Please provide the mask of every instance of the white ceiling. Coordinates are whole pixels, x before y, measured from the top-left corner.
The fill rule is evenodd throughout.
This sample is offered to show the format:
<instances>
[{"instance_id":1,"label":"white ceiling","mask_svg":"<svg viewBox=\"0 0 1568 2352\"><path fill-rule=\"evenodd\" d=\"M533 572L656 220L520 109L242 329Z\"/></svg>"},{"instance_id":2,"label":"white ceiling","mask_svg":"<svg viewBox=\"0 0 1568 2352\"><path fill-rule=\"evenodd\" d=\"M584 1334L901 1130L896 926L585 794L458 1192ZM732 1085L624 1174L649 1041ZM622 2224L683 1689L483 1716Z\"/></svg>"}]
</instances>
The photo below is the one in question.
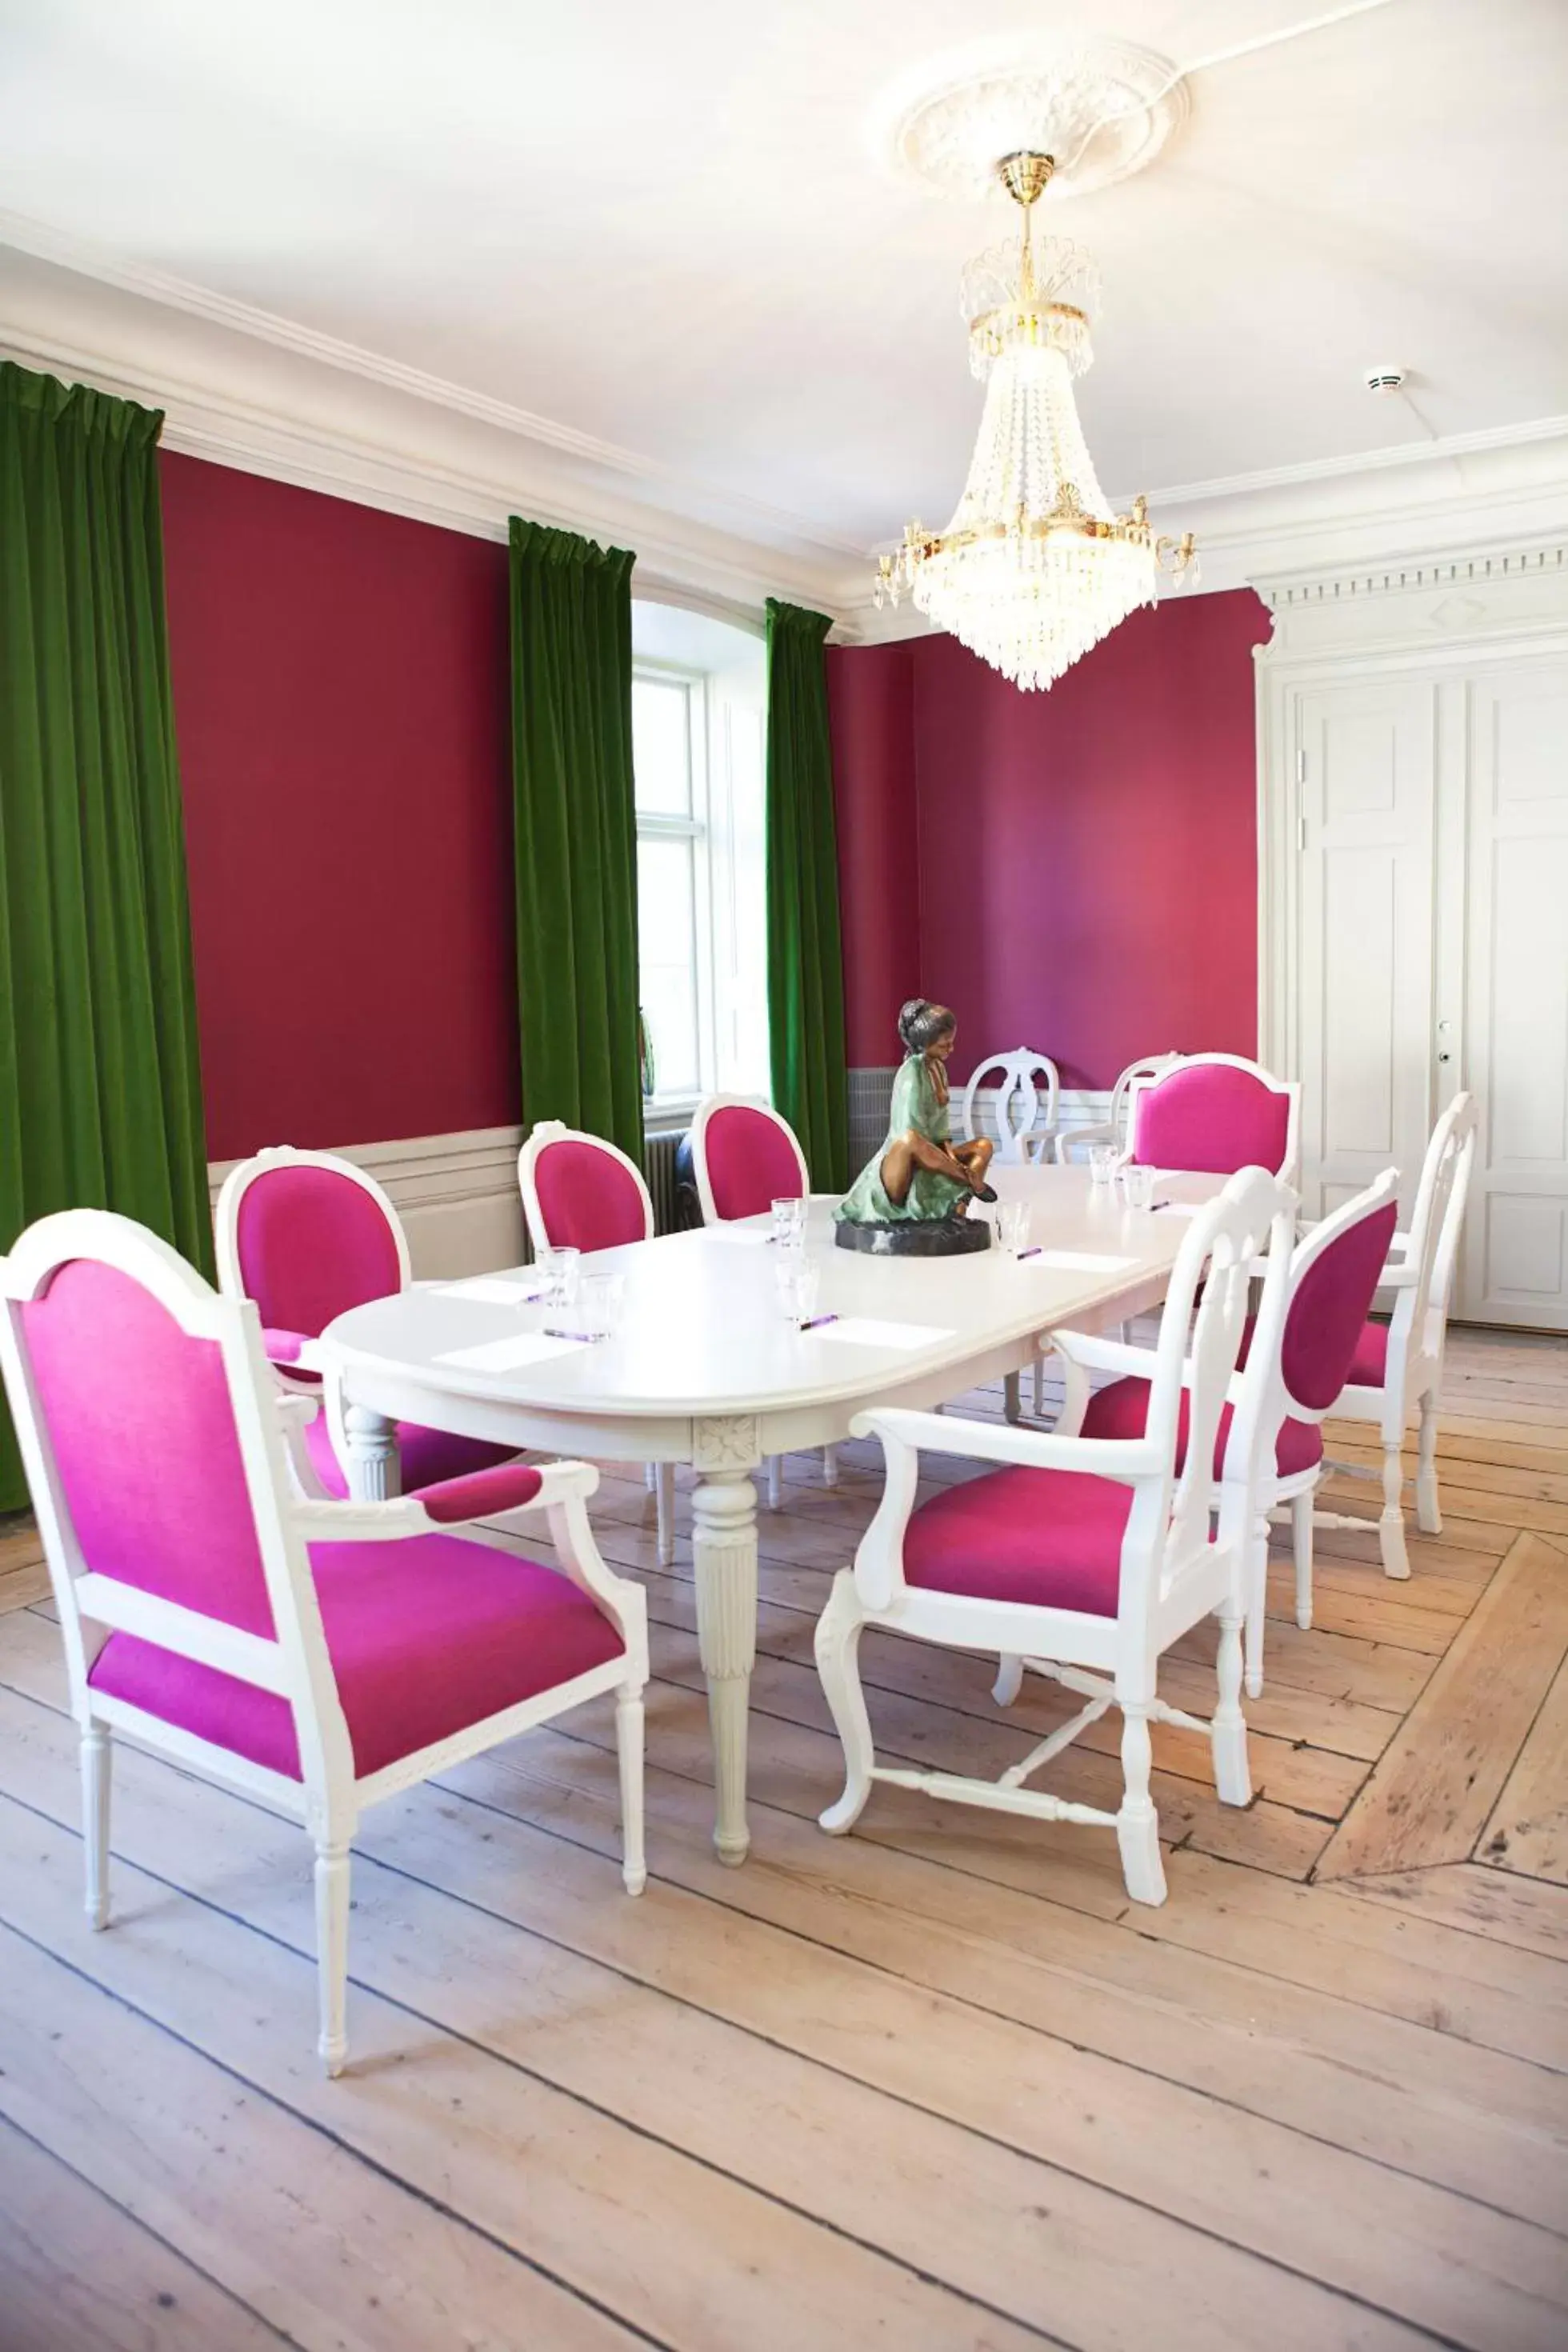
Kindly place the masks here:
<instances>
[{"instance_id":1,"label":"white ceiling","mask_svg":"<svg viewBox=\"0 0 1568 2352\"><path fill-rule=\"evenodd\" d=\"M812 539L861 548L896 534L908 513L944 520L959 489L978 411L955 300L962 261L1002 232L1002 211L954 203L891 170L871 131L890 84L982 37L1047 33L1125 37L1183 61L1333 10L1329 0L0 0L0 207L52 230L635 453L650 499L695 482L797 518ZM1373 12L1194 77L1190 119L1148 173L1057 207L1052 222L1097 253L1107 287L1096 364L1079 396L1102 480L1117 495L1321 460L1568 413L1568 0L1393 0ZM1408 367L1420 415L1363 390L1362 370L1390 360Z\"/></svg>"}]
</instances>

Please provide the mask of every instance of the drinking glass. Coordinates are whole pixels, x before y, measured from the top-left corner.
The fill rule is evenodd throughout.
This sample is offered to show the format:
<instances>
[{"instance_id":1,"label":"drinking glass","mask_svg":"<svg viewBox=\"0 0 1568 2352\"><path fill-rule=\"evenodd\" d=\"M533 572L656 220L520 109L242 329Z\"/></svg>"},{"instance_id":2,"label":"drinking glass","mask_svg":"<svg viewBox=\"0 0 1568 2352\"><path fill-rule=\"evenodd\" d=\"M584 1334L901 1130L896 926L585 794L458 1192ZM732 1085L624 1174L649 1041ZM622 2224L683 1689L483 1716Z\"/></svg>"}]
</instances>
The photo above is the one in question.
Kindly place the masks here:
<instances>
[{"instance_id":1,"label":"drinking glass","mask_svg":"<svg viewBox=\"0 0 1568 2352\"><path fill-rule=\"evenodd\" d=\"M580 1272L580 1252L575 1248L544 1246L536 1252L536 1265L542 1280L542 1299L546 1307L553 1310L570 1307L576 1299Z\"/></svg>"},{"instance_id":2,"label":"drinking glass","mask_svg":"<svg viewBox=\"0 0 1568 2352\"><path fill-rule=\"evenodd\" d=\"M799 1195L775 1198L772 1202L773 1234L774 1242L782 1246L800 1245L804 1239L806 1205L805 1199Z\"/></svg>"},{"instance_id":3,"label":"drinking glass","mask_svg":"<svg viewBox=\"0 0 1568 2352\"><path fill-rule=\"evenodd\" d=\"M1089 1154L1091 1185L1097 1188L1108 1187L1112 1181L1119 1154L1116 1145L1103 1144L1090 1145Z\"/></svg>"},{"instance_id":4,"label":"drinking glass","mask_svg":"<svg viewBox=\"0 0 1568 2352\"><path fill-rule=\"evenodd\" d=\"M1030 1223L1030 1210L1028 1202L1018 1201L1003 1201L997 1207L995 1221L999 1245L1003 1251L1016 1257L1027 1244Z\"/></svg>"},{"instance_id":5,"label":"drinking glass","mask_svg":"<svg viewBox=\"0 0 1568 2352\"><path fill-rule=\"evenodd\" d=\"M821 1269L817 1262L792 1250L782 1254L775 1271L780 1307L785 1318L799 1329L815 1316L819 1288Z\"/></svg>"},{"instance_id":6,"label":"drinking glass","mask_svg":"<svg viewBox=\"0 0 1568 2352\"><path fill-rule=\"evenodd\" d=\"M616 1273L589 1276L582 1280L577 1318L584 1337L596 1341L612 1337L618 1327L624 1301L625 1276Z\"/></svg>"},{"instance_id":7,"label":"drinking glass","mask_svg":"<svg viewBox=\"0 0 1568 2352\"><path fill-rule=\"evenodd\" d=\"M1147 1211L1152 1207L1155 1170L1152 1167L1129 1164L1122 1171L1122 1184L1124 1199L1128 1208Z\"/></svg>"}]
</instances>

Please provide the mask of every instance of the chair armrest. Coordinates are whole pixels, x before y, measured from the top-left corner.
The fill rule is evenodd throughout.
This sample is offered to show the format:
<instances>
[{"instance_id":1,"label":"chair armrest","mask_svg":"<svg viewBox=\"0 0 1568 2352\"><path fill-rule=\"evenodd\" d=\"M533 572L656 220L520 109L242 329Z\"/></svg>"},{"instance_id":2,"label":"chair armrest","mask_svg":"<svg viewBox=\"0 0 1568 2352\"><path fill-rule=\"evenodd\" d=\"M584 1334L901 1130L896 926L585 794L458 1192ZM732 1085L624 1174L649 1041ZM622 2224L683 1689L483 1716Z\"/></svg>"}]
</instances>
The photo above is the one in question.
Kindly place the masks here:
<instances>
[{"instance_id":1,"label":"chair armrest","mask_svg":"<svg viewBox=\"0 0 1568 2352\"><path fill-rule=\"evenodd\" d=\"M263 1327L262 1337L264 1349L269 1362L282 1369L318 1371L321 1369L317 1351L318 1341L313 1336L277 1327Z\"/></svg>"},{"instance_id":2,"label":"chair armrest","mask_svg":"<svg viewBox=\"0 0 1568 2352\"><path fill-rule=\"evenodd\" d=\"M512 1464L431 1485L402 1497L382 1501L358 1502L348 1500L302 1501L294 1506L294 1518L307 1538L321 1541L398 1540L525 1509L549 1510L574 1501L583 1502L597 1489L600 1475L591 1464L565 1461L537 1466Z\"/></svg>"},{"instance_id":3,"label":"chair armrest","mask_svg":"<svg viewBox=\"0 0 1568 2352\"><path fill-rule=\"evenodd\" d=\"M1071 1363L1089 1370L1099 1370L1151 1380L1156 1360L1154 1352L1122 1342L1070 1329L1053 1330L1042 1336L1042 1350L1059 1353Z\"/></svg>"},{"instance_id":4,"label":"chair armrest","mask_svg":"<svg viewBox=\"0 0 1568 2352\"><path fill-rule=\"evenodd\" d=\"M1377 1289L1397 1289L1414 1287L1418 1281L1419 1268L1406 1263L1399 1265L1387 1264L1380 1275L1376 1286Z\"/></svg>"},{"instance_id":5,"label":"chair armrest","mask_svg":"<svg viewBox=\"0 0 1568 2352\"><path fill-rule=\"evenodd\" d=\"M1058 1162L1062 1160L1065 1152L1076 1144L1116 1143L1119 1139L1118 1131L1110 1122L1104 1121L1082 1125L1058 1128L1055 1132L1056 1152Z\"/></svg>"},{"instance_id":6,"label":"chair armrest","mask_svg":"<svg viewBox=\"0 0 1568 2352\"><path fill-rule=\"evenodd\" d=\"M873 1435L905 1450L938 1452L961 1458L1100 1475L1130 1484L1159 1472L1163 1459L1160 1445L1149 1440L1086 1439L891 1407L858 1414L851 1423L852 1435Z\"/></svg>"}]
</instances>

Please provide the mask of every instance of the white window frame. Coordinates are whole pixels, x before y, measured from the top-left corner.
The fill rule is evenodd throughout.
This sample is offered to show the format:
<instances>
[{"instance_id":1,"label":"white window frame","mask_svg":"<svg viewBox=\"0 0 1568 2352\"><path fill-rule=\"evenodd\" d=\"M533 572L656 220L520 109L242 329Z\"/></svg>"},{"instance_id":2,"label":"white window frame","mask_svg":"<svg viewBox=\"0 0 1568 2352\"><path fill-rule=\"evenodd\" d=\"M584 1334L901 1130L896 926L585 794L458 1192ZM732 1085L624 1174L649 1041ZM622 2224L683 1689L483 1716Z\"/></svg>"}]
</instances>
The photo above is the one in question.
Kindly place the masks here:
<instances>
[{"instance_id":1,"label":"white window frame","mask_svg":"<svg viewBox=\"0 0 1568 2352\"><path fill-rule=\"evenodd\" d=\"M708 678L705 672L679 664L640 656L634 661L633 679L684 687L687 692L688 751L690 782L690 815L682 816L637 810L636 825L638 845L645 839L688 842L692 848L692 951L698 1034L699 1076L696 1088L668 1090L658 1085L658 1041L654 1037L656 1092L644 1101L645 1123L649 1133L676 1129L688 1121L704 1095L713 1090L715 1051L714 911Z\"/></svg>"}]
</instances>

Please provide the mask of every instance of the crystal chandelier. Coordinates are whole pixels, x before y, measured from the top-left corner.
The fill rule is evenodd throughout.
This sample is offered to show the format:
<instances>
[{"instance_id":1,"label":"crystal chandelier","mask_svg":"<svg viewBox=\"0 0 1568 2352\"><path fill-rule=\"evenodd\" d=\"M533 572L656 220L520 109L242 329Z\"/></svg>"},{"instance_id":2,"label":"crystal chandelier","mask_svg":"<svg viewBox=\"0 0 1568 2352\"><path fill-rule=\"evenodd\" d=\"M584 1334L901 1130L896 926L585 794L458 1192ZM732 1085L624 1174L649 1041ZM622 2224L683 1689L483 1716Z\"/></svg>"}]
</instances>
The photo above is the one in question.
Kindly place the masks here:
<instances>
[{"instance_id":1,"label":"crystal chandelier","mask_svg":"<svg viewBox=\"0 0 1568 2352\"><path fill-rule=\"evenodd\" d=\"M908 524L898 553L879 558L876 604L910 595L915 606L1022 688L1047 688L1078 658L1142 605L1153 604L1162 572L1184 585L1196 581L1194 542L1154 536L1143 498L1117 516L1101 491L1078 416L1071 381L1092 362L1089 328L1098 297L1098 274L1084 250L1067 239L1047 239L1037 253L1031 239L1032 211L1056 169L1051 155L1023 150L1002 159L997 176L1022 210L1022 236L976 259L964 273L961 307L969 327L971 372L987 386L981 428L963 496L946 531L931 534L918 520Z\"/></svg>"}]
</instances>

